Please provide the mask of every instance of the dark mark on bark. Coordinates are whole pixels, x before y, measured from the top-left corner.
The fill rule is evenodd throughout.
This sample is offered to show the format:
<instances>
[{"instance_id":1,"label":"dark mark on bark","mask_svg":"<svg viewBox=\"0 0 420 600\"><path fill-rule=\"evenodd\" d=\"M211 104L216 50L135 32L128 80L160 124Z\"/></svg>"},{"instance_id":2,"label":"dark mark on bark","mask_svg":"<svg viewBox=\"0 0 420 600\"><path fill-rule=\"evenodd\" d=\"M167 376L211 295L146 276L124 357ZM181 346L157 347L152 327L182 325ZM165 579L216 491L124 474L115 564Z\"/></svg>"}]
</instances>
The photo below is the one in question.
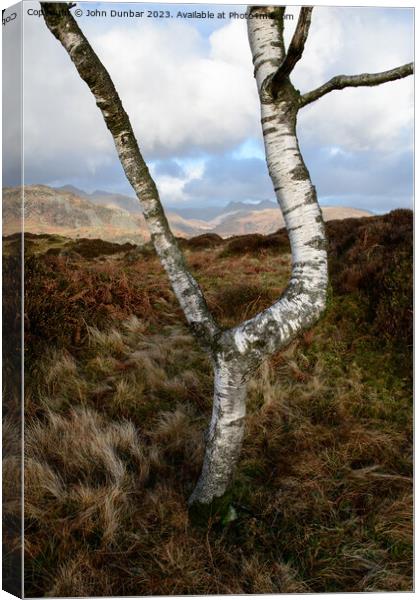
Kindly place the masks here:
<instances>
[{"instance_id":1,"label":"dark mark on bark","mask_svg":"<svg viewBox=\"0 0 420 600\"><path fill-rule=\"evenodd\" d=\"M320 236L318 236L303 244L317 250L326 250L327 248L327 243L325 239Z\"/></svg>"},{"instance_id":2,"label":"dark mark on bark","mask_svg":"<svg viewBox=\"0 0 420 600\"><path fill-rule=\"evenodd\" d=\"M261 119L261 123L264 124L271 121L276 120L278 118L277 115L273 115L269 117L265 117Z\"/></svg>"},{"instance_id":3,"label":"dark mark on bark","mask_svg":"<svg viewBox=\"0 0 420 600\"><path fill-rule=\"evenodd\" d=\"M263 129L263 134L264 136L267 135L274 133L277 131L277 128L273 127L271 128Z\"/></svg>"}]
</instances>

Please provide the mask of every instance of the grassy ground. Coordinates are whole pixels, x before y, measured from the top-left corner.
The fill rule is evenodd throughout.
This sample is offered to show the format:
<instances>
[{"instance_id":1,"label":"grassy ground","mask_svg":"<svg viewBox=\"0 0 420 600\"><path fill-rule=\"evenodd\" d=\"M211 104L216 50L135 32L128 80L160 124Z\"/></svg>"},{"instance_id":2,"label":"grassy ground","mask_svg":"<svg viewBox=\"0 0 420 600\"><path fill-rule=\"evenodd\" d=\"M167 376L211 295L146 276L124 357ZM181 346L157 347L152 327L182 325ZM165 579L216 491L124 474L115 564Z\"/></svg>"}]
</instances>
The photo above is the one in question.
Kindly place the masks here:
<instances>
[{"instance_id":1,"label":"grassy ground","mask_svg":"<svg viewBox=\"0 0 420 600\"><path fill-rule=\"evenodd\" d=\"M199 474L203 452L203 434L211 411L212 377L209 362L189 333L158 262L150 249L124 249L58 239L33 238L26 262L26 322L27 366L25 452L26 595L33 596L147 595L412 590L411 241L411 213L402 211L384 217L329 223L331 286L328 311L317 325L263 365L250 382L246 434L240 464L225 507L200 526L190 523L186 502ZM204 288L209 305L223 325L230 326L268 306L287 284L291 264L284 232L273 236L245 236L227 242L210 235L183 243L190 266ZM4 472L11 482L18 467L11 441ZM12 519L18 506L12 490L6 500L6 513ZM5 243L13 253L13 239ZM6 443L11 423L5 429Z\"/></svg>"}]
</instances>

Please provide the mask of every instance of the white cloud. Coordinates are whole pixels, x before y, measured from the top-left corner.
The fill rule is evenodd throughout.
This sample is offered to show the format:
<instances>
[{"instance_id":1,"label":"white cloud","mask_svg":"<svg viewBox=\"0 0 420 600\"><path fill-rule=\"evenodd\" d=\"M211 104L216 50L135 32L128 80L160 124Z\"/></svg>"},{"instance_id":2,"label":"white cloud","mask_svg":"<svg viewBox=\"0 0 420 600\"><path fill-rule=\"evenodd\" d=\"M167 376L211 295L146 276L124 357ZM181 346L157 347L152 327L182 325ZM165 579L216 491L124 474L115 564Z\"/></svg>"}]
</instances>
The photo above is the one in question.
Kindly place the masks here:
<instances>
[{"instance_id":1,"label":"white cloud","mask_svg":"<svg viewBox=\"0 0 420 600\"><path fill-rule=\"evenodd\" d=\"M149 161L169 157L182 159L183 175L155 174L164 201L191 201L201 178L214 197L225 192L219 188L217 168L204 171L204 158L213 152L239 159L261 158L261 133L259 109L245 20L227 22L209 36L196 28L197 21L144 21L128 24L118 20L83 19L80 24L114 80L143 151ZM47 29L42 19L27 17L25 23L25 128L26 168L32 180L70 182L96 181L90 187L112 187L113 179L121 185L123 174L117 160L112 140L88 88L81 80L64 50ZM413 77L374 88L349 89L332 93L302 110L297 120L300 142L313 153L320 147L331 148L330 158L368 151L390 157L410 148L413 116ZM394 18L390 10L316 7L304 55L293 75L293 81L302 92L313 89L336 74L381 71L412 60L413 40L408 19ZM297 21L298 7L289 7L286 12L296 14L295 21L285 21L285 38L289 42ZM328 177L329 157L325 154L325 167L319 174L320 181ZM265 195L267 186L265 178L259 189ZM191 157L190 170L186 169L186 157ZM239 183L237 193L247 193ZM257 197L258 189L251 191Z\"/></svg>"},{"instance_id":2,"label":"white cloud","mask_svg":"<svg viewBox=\"0 0 420 600\"><path fill-rule=\"evenodd\" d=\"M192 159L188 160L179 161L180 167L180 174L176 175L160 174L155 162L150 165L150 170L158 188L161 200L165 204L169 204L180 203L193 200L189 194L185 192L185 186L190 182L201 179L205 170L205 159L200 159L196 160Z\"/></svg>"},{"instance_id":3,"label":"white cloud","mask_svg":"<svg viewBox=\"0 0 420 600\"><path fill-rule=\"evenodd\" d=\"M343 19L340 12L326 7L315 7L312 14L311 25L303 56L292 76L294 82L302 92L323 83L327 72L335 65L341 49L345 46L343 27ZM299 6L286 10L294 15L294 20L285 20L285 43L289 44L295 28L299 14Z\"/></svg>"},{"instance_id":4,"label":"white cloud","mask_svg":"<svg viewBox=\"0 0 420 600\"><path fill-rule=\"evenodd\" d=\"M335 75L385 71L410 61L413 57L413 40L411 28L407 22L392 18L391 14L372 9L332 8L314 8L313 21L303 59L298 65L293 80L303 93L319 86ZM372 88L345 89L329 94L302 110L299 116L299 131L302 138L314 145L336 145L351 151L371 149L387 151L399 150L407 146L413 122L413 100L414 86L413 77Z\"/></svg>"},{"instance_id":5,"label":"white cloud","mask_svg":"<svg viewBox=\"0 0 420 600\"><path fill-rule=\"evenodd\" d=\"M210 53L212 58L217 61L222 61L228 64L233 64L245 70L247 74L252 73L251 63L252 58L248 40L246 27L244 21L232 20L225 26L217 30L211 34L210 39L211 48Z\"/></svg>"},{"instance_id":6,"label":"white cloud","mask_svg":"<svg viewBox=\"0 0 420 600\"><path fill-rule=\"evenodd\" d=\"M94 39L95 47L114 80L146 152L160 155L190 151L192 147L208 150L222 149L237 144L246 136L256 133L258 108L255 86L250 75L252 71L244 23L231 23L211 35L207 44L190 24L171 22L164 26L157 26L151 21L125 31L114 29Z\"/></svg>"},{"instance_id":7,"label":"white cloud","mask_svg":"<svg viewBox=\"0 0 420 600\"><path fill-rule=\"evenodd\" d=\"M194 28L194 23L143 21L124 29L118 21L106 21L106 29L86 18L82 24L88 38L111 75L130 118L142 150L148 159L174 155L179 156L209 151L223 151L240 143L248 136L257 134L259 127L258 104L245 23L230 22L207 38ZM88 88L80 79L64 50L47 29L42 19L27 17L25 56L25 105L27 164L35 157L37 162L62 171L64 177L70 170L92 172L98 164L106 165L110 157L116 157L113 143Z\"/></svg>"},{"instance_id":8,"label":"white cloud","mask_svg":"<svg viewBox=\"0 0 420 600\"><path fill-rule=\"evenodd\" d=\"M49 31L41 18L25 15L24 58L24 127L25 171L31 179L40 182L63 178L65 180L85 174L94 175L100 167L105 167L115 155L115 151L112 139L108 133L91 93L84 82L82 82L65 51Z\"/></svg>"},{"instance_id":9,"label":"white cloud","mask_svg":"<svg viewBox=\"0 0 420 600\"><path fill-rule=\"evenodd\" d=\"M333 146L328 149L329 154L333 157L338 156L346 156L349 154L346 152L341 148L336 146Z\"/></svg>"}]
</instances>

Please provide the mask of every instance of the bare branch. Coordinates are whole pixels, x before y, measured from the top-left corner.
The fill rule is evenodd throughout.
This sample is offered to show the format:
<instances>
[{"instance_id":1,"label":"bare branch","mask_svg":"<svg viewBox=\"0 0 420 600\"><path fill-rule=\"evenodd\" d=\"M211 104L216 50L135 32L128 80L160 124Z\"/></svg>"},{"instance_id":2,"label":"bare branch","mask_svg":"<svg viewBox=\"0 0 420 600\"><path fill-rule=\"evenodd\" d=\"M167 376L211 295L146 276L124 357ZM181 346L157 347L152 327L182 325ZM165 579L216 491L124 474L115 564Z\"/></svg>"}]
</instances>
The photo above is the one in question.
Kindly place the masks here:
<instances>
[{"instance_id":1,"label":"bare branch","mask_svg":"<svg viewBox=\"0 0 420 600\"><path fill-rule=\"evenodd\" d=\"M336 76L321 86L301 96L299 104L301 108L315 101L325 95L335 90L340 90L349 87L374 86L406 77L413 74L413 63L408 63L399 67L386 71L374 74L344 75Z\"/></svg>"},{"instance_id":2,"label":"bare branch","mask_svg":"<svg viewBox=\"0 0 420 600\"><path fill-rule=\"evenodd\" d=\"M311 16L313 7L302 7L300 11L298 22L286 55L280 66L273 76L271 86L273 95L276 96L280 86L285 77L288 77L302 56L307 38L311 22Z\"/></svg>"},{"instance_id":3,"label":"bare branch","mask_svg":"<svg viewBox=\"0 0 420 600\"><path fill-rule=\"evenodd\" d=\"M142 206L144 216L150 230L153 243L170 280L175 293L191 328L203 345L210 347L215 336L219 334L219 329L208 309L201 289L187 268L184 258L172 233L163 210L155 183L142 156L129 119L109 74L88 42L72 15L66 3L49 3L42 3L42 10L46 24L55 37L61 42L74 64L80 76L86 83L91 91L102 114L106 124L113 137L117 152L126 175Z\"/></svg>"}]
</instances>

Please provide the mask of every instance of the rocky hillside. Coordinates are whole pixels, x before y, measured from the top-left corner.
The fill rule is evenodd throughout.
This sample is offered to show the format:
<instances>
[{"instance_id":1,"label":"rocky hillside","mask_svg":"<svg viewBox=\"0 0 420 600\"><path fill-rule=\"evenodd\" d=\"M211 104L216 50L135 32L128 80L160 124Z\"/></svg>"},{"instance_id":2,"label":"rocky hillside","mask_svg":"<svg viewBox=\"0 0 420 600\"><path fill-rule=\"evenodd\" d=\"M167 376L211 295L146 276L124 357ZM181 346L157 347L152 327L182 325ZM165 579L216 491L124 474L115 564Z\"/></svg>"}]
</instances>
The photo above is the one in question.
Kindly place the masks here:
<instances>
[{"instance_id":1,"label":"rocky hillside","mask_svg":"<svg viewBox=\"0 0 420 600\"><path fill-rule=\"evenodd\" d=\"M32 233L56 234L73 238L99 238L107 241L140 244L148 240L150 236L138 202L135 198L99 191L89 194L70 186L55 189L44 185L31 185L25 187L25 231ZM276 204L266 199L257 204L231 203L225 207L204 208L200 219L198 209L171 209L167 211L169 221L175 235L188 238L205 233L215 233L225 238L231 236L251 233L270 234L284 226L283 218ZM3 188L3 234L8 235L20 231L20 219L19 208L21 200L21 188ZM351 208L339 207L322 207L325 220L367 216L369 212Z\"/></svg>"}]
</instances>

